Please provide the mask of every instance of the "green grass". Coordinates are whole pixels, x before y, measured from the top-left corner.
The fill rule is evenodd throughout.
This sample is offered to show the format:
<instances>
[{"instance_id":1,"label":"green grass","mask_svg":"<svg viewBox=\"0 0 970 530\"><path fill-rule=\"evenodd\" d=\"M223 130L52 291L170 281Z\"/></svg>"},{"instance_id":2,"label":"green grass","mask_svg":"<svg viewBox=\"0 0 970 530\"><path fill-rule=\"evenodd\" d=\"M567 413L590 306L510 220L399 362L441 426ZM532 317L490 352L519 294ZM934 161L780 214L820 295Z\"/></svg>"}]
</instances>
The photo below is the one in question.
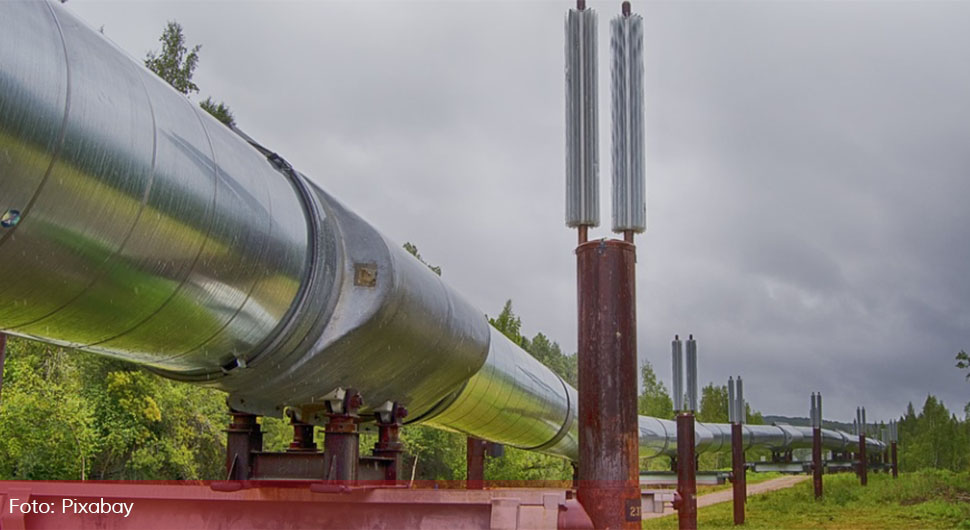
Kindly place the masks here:
<instances>
[{"instance_id":1,"label":"green grass","mask_svg":"<svg viewBox=\"0 0 970 530\"><path fill-rule=\"evenodd\" d=\"M779 472L763 472L759 473L749 472L746 475L747 484L754 484L786 476L787 475ZM698 491L698 495L702 495L718 491L732 489L734 485L729 481L722 484L714 486L708 485L700 485L697 487Z\"/></svg>"},{"instance_id":2,"label":"green grass","mask_svg":"<svg viewBox=\"0 0 970 530\"><path fill-rule=\"evenodd\" d=\"M815 502L811 481L802 482L791 488L749 497L746 509L746 528L824 528L835 529L970 528L970 473L956 473L945 471L923 471L901 474L896 481L886 474L870 474L868 487L862 488L854 474L825 475L824 480L824 499ZM700 528L733 527L732 503L726 502L699 510L698 524ZM675 516L644 521L643 528L677 528L677 520Z\"/></svg>"}]
</instances>

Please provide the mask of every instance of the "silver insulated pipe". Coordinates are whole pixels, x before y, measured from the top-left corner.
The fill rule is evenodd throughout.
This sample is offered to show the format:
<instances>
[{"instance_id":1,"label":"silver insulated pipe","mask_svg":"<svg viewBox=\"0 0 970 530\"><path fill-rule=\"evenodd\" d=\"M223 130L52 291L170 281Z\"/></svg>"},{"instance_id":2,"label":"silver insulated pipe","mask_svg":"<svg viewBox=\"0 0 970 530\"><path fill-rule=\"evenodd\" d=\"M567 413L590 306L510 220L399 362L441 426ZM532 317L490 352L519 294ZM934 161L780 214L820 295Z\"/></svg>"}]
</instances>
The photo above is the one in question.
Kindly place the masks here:
<instances>
[{"instance_id":1,"label":"silver insulated pipe","mask_svg":"<svg viewBox=\"0 0 970 530\"><path fill-rule=\"evenodd\" d=\"M236 410L278 416L290 406L306 421L320 423L327 394L352 387L364 397L366 415L389 401L404 404L411 412L409 419L485 439L573 459L577 457L576 394L562 379L495 330L473 306L417 260L272 153L215 120L56 3L4 1L0 3L0 247L5 272L0 277L0 327L6 333L85 350L143 365L163 376L223 389ZM677 448L673 421L639 417L641 454L672 454ZM746 444L782 448L810 440L793 427L745 426ZM697 424L698 451L729 449L729 425ZM827 443L842 448L848 438L829 430Z\"/></svg>"}]
</instances>

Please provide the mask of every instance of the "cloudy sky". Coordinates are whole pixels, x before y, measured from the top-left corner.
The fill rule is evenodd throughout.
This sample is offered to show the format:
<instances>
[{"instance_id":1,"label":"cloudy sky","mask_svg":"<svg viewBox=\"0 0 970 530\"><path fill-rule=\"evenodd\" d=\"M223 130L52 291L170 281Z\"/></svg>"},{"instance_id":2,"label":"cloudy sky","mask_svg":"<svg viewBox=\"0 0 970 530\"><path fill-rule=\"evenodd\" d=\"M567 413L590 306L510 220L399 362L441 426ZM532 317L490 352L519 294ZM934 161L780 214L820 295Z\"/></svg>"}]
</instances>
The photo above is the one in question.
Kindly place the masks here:
<instances>
[{"instance_id":1,"label":"cloudy sky","mask_svg":"<svg viewBox=\"0 0 970 530\"><path fill-rule=\"evenodd\" d=\"M645 16L648 231L638 238L639 354L670 384L670 340L675 333L699 338L699 379L724 383L730 374L741 373L752 407L772 414L807 415L810 391L823 391L827 417L851 421L856 405L866 405L869 419L888 419L933 393L959 414L970 398L970 384L954 366L954 354L970 344L970 3L711 3L635 2L633 10ZM167 19L182 23L190 43L202 43L196 100L211 95L231 106L240 128L272 148L395 240L414 242L428 261L444 268L444 278L492 316L511 297L529 335L542 331L575 352L575 233L564 226L563 16L570 2L114 2L71 0L66 6L138 59L153 48ZM601 210L605 224L591 236L609 237L608 21L620 4L589 1L600 12Z\"/></svg>"}]
</instances>

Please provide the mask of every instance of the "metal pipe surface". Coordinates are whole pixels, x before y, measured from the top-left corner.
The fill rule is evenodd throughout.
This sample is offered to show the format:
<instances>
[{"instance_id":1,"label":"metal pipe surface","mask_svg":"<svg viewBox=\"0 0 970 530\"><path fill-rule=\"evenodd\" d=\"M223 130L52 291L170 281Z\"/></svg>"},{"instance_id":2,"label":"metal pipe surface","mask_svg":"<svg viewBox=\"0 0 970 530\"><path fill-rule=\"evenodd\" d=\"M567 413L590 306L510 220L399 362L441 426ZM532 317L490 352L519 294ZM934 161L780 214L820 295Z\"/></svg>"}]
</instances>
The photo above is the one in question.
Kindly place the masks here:
<instances>
[{"instance_id":1,"label":"metal pipe surface","mask_svg":"<svg viewBox=\"0 0 970 530\"><path fill-rule=\"evenodd\" d=\"M490 325L482 314L428 268L272 152L254 144L247 136L218 122L55 2L0 1L0 158L0 254L4 259L4 274L0 276L0 324L4 333L76 348L142 365L166 377L222 389L237 412L280 417L290 407L304 424L328 425L331 397L353 387L364 397L359 416L367 422L384 402L399 403L410 411L408 423L422 423L498 443L578 459L577 391ZM676 455L675 422L642 416L636 419L641 456ZM779 426L744 426L744 447L792 448L804 446L806 436L796 439ZM696 424L697 452L729 450L731 440L727 424ZM844 451L848 436L823 429L823 445Z\"/></svg>"}]
</instances>

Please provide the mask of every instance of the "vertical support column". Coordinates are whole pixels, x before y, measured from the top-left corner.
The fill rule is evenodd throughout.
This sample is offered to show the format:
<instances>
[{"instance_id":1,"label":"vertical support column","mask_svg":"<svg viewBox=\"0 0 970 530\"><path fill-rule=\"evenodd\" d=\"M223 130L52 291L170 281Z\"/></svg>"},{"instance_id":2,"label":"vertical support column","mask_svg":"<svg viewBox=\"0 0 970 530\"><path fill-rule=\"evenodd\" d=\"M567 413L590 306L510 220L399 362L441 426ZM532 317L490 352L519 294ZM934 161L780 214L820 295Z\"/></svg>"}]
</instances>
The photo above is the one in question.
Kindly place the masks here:
<instances>
[{"instance_id":1,"label":"vertical support column","mask_svg":"<svg viewBox=\"0 0 970 530\"><path fill-rule=\"evenodd\" d=\"M744 524L745 518L745 481L745 459L744 455L742 425L739 423L732 423L731 427L732 433L732 467L734 479L733 484L734 520L734 525L740 525Z\"/></svg>"},{"instance_id":2,"label":"vertical support column","mask_svg":"<svg viewBox=\"0 0 970 530\"><path fill-rule=\"evenodd\" d=\"M252 453L262 451L262 436L256 415L230 410L232 419L227 430L227 449L226 460L227 480L249 480L252 476Z\"/></svg>"},{"instance_id":3,"label":"vertical support column","mask_svg":"<svg viewBox=\"0 0 970 530\"><path fill-rule=\"evenodd\" d=\"M895 419L891 423L890 431L891 447L891 452L890 450L891 457L892 475L894 479L898 478L897 441L898 443L898 425Z\"/></svg>"},{"instance_id":4,"label":"vertical support column","mask_svg":"<svg viewBox=\"0 0 970 530\"><path fill-rule=\"evenodd\" d=\"M0 333L0 401L2 401L2 397L3 375L5 359L7 340L6 334Z\"/></svg>"},{"instance_id":5,"label":"vertical support column","mask_svg":"<svg viewBox=\"0 0 970 530\"><path fill-rule=\"evenodd\" d=\"M394 402L388 407L377 412L378 428L378 441L374 444L373 452L375 456L391 458L392 462L385 467L384 480L393 483L397 482L401 476L401 464L404 445L400 440L400 430L403 418L407 416L406 408Z\"/></svg>"},{"instance_id":6,"label":"vertical support column","mask_svg":"<svg viewBox=\"0 0 970 530\"><path fill-rule=\"evenodd\" d=\"M697 525L696 480L695 435L695 419L692 411L687 410L678 414L676 420L677 428L678 470L677 491L680 498L680 504L678 508L678 526L680 530L695 530Z\"/></svg>"},{"instance_id":7,"label":"vertical support column","mask_svg":"<svg viewBox=\"0 0 970 530\"><path fill-rule=\"evenodd\" d=\"M466 476L466 489L483 489L484 485L484 466L486 441L472 437L467 437L466 442L466 467L467 471Z\"/></svg>"},{"instance_id":8,"label":"vertical support column","mask_svg":"<svg viewBox=\"0 0 970 530\"><path fill-rule=\"evenodd\" d=\"M812 424L813 430L812 463L814 494L816 499L821 499L823 494L823 484L822 477L823 471L821 425L822 419L821 398L821 394L812 394Z\"/></svg>"},{"instance_id":9,"label":"vertical support column","mask_svg":"<svg viewBox=\"0 0 970 530\"><path fill-rule=\"evenodd\" d=\"M579 335L578 367L579 383L579 482L578 497L597 528L640 528L640 497L638 467L637 376L635 312L635 246L627 242L614 240L586 242L577 248Z\"/></svg>"},{"instance_id":10,"label":"vertical support column","mask_svg":"<svg viewBox=\"0 0 970 530\"><path fill-rule=\"evenodd\" d=\"M334 399L328 400L330 411L327 425L325 429L324 452L325 480L330 481L353 482L357 480L359 460L359 434L357 428L357 411L363 403L362 397L355 389L348 389L335 392Z\"/></svg>"},{"instance_id":11,"label":"vertical support column","mask_svg":"<svg viewBox=\"0 0 970 530\"><path fill-rule=\"evenodd\" d=\"M867 478L868 464L866 446L866 434L865 429L866 425L865 418L865 412L864 408L857 408L857 422L856 422L859 440L858 461L858 472L861 485L866 487L867 483Z\"/></svg>"},{"instance_id":12,"label":"vertical support column","mask_svg":"<svg viewBox=\"0 0 970 530\"><path fill-rule=\"evenodd\" d=\"M733 505L734 525L744 524L745 516L746 485L745 478L746 473L743 440L743 430L740 411L743 401L741 395L735 392L734 378L729 378L728 389L728 404L729 420L731 427Z\"/></svg>"}]
</instances>

